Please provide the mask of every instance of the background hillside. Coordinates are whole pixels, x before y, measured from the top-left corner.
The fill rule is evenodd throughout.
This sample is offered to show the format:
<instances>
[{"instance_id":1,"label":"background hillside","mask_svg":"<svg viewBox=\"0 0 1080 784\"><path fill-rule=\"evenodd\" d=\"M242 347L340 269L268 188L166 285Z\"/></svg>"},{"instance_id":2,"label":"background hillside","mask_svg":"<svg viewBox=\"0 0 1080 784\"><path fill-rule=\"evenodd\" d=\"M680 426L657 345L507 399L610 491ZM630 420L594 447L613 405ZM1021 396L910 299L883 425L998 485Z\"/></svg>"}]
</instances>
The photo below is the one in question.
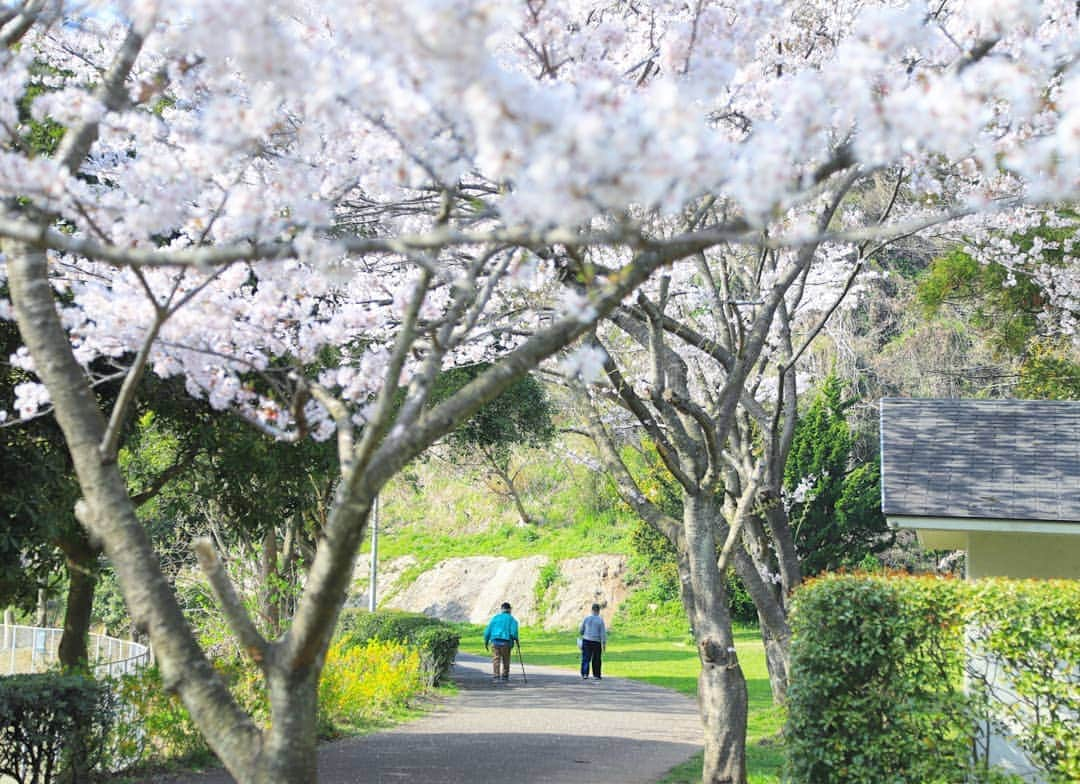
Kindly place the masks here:
<instances>
[{"instance_id":1,"label":"background hillside","mask_svg":"<svg viewBox=\"0 0 1080 784\"><path fill-rule=\"evenodd\" d=\"M574 456L573 435L542 448L516 447L512 458L516 489L531 521L523 523L512 499L477 466L452 465L437 455L412 466L402 477L391 484L380 500L379 570L377 596L379 605L426 613L450 620L484 622L506 599L524 624L566 629L576 624L592 602L601 603L603 616L615 627L632 619L685 631L686 625L676 593L651 571L634 544L639 521L618 499L608 481ZM358 562L350 605L368 606L370 542Z\"/></svg>"}]
</instances>

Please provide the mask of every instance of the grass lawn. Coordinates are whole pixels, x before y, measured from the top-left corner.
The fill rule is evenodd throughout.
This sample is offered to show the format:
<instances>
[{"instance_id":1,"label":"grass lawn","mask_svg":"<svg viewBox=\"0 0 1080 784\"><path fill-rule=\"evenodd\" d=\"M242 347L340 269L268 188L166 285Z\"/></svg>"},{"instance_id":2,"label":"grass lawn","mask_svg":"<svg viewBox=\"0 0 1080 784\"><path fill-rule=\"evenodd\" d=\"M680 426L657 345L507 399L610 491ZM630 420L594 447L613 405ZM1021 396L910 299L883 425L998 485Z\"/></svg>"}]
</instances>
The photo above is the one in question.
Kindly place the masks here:
<instances>
[{"instance_id":1,"label":"grass lawn","mask_svg":"<svg viewBox=\"0 0 1080 784\"><path fill-rule=\"evenodd\" d=\"M696 650L688 640L616 632L610 632L604 663L604 674L634 679L674 689L689 695L695 695L699 664ZM782 712L773 706L760 634L756 628L736 628L736 645L747 682L749 698L748 743L748 771L750 784L778 784L783 755L775 738L782 725ZM521 648L527 671L529 664L563 667L577 671L580 661L573 631L547 631L540 629L523 629ZM687 784L700 781L701 756L672 771L664 784ZM482 626L460 625L461 651L483 655Z\"/></svg>"}]
</instances>

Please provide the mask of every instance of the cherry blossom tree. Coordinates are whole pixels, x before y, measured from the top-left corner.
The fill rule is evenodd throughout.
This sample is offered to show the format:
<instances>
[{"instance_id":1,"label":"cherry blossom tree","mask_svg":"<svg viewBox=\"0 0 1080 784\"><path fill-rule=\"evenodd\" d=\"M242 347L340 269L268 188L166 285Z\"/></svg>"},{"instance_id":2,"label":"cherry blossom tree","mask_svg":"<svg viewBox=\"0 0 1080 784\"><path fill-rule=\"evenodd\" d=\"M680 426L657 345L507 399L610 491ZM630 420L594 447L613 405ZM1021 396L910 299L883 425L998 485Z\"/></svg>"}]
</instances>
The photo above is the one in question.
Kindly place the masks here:
<instances>
[{"instance_id":1,"label":"cherry blossom tree","mask_svg":"<svg viewBox=\"0 0 1080 784\"><path fill-rule=\"evenodd\" d=\"M182 0L175 3L27 0L0 13L0 178L5 288L0 317L16 319L26 346L13 359L39 379L19 386L13 406L23 418L51 411L64 431L83 493L75 513L115 567L134 621L151 637L163 674L233 776L242 783L315 780L315 702L319 672L376 493L399 469L534 367L589 333L659 269L672 268L648 297L663 320L675 264L733 248L774 259L755 280L762 308L746 322L730 308L717 313L747 340L726 373L717 437L728 438L738 409L757 412L744 394L792 288L805 285L826 248L887 240L946 220L1076 197L1080 154L1080 45L1075 8L1067 1L781 3L771 0L704 2L373 0L364 4ZM263 730L236 706L199 647L155 561L116 460L124 423L144 373L182 377L190 392L282 439L335 438L340 460L339 486L290 627L267 640L247 617L208 542L195 548L237 638L263 671L271 707L271 725ZM741 739L721 729L720 710L745 711L716 593L698 590L701 605L708 782L744 780ZM880 172L897 180L902 168L907 210L834 221L847 193ZM491 363L476 379L433 408L425 405L440 370L479 361ZM688 519L706 538L690 537L705 588L718 565L710 548L713 511L698 505ZM104 376L124 380L115 405L103 412L91 392ZM35 124L62 130L51 154L38 154L28 138ZM599 353L587 344L564 359L570 372L595 372ZM726 467L718 462L691 482L707 488ZM656 336L657 311L641 302L646 326Z\"/></svg>"},{"instance_id":2,"label":"cherry blossom tree","mask_svg":"<svg viewBox=\"0 0 1080 784\"><path fill-rule=\"evenodd\" d=\"M797 421L798 361L827 318L851 292L857 276L879 247L823 245L811 242L794 251L736 246L703 251L692 261L679 262L609 316L610 326L597 331L592 344L604 369L605 383L594 390L588 429L625 502L668 539L677 554L682 600L692 626L702 666L697 687L705 733L706 780L738 780L743 777L747 688L738 662L725 584L726 569L735 568L758 610L775 699L783 701L788 681L787 596L802 580L794 537L781 496L785 466ZM610 398L635 419L641 436L650 441L681 494L682 519L676 519L650 500L623 459L601 403ZM852 193L850 177L822 202L817 220L822 229L838 219L841 203Z\"/></svg>"}]
</instances>

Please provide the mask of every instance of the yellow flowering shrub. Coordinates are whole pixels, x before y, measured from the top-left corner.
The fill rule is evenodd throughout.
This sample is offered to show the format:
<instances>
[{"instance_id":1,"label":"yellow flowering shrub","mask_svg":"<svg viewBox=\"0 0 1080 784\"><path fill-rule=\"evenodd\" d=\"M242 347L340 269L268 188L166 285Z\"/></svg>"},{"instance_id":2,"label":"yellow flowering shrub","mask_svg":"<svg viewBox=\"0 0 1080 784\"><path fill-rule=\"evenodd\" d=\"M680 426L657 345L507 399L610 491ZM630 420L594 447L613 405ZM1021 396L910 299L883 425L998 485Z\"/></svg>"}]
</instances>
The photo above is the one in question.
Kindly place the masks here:
<instances>
[{"instance_id":1,"label":"yellow flowering shrub","mask_svg":"<svg viewBox=\"0 0 1080 784\"><path fill-rule=\"evenodd\" d=\"M331 646L327 655L319 687L319 721L322 732L333 732L335 728L361 725L408 707L411 700L426 690L419 650L394 641L371 640L365 643L346 645L339 641Z\"/></svg>"}]
</instances>

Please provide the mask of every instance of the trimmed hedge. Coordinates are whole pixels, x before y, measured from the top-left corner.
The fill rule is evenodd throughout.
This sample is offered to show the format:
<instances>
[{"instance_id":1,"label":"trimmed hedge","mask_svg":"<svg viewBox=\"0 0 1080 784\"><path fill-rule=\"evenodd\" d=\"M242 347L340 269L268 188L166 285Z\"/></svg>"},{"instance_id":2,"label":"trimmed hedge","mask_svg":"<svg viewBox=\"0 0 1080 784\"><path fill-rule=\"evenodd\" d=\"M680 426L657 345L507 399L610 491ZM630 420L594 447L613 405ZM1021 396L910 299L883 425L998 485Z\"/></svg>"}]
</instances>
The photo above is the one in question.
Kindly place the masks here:
<instances>
[{"instance_id":1,"label":"trimmed hedge","mask_svg":"<svg viewBox=\"0 0 1080 784\"><path fill-rule=\"evenodd\" d=\"M871 575L830 575L809 582L794 595L791 682L788 695L787 755L789 780L802 784L857 784L1008 781L1008 777L987 767L986 734L1009 726L1013 740L1056 782L1080 780L1080 582L991 580L983 582ZM1004 682L1016 696L1010 701L997 700Z\"/></svg>"},{"instance_id":2,"label":"trimmed hedge","mask_svg":"<svg viewBox=\"0 0 1080 784\"><path fill-rule=\"evenodd\" d=\"M342 612L337 629L337 638L345 648L375 640L400 642L420 649L422 667L430 685L438 685L449 673L457 653L461 636L443 621L422 614L380 610L373 613L360 609L350 609Z\"/></svg>"},{"instance_id":3,"label":"trimmed hedge","mask_svg":"<svg viewBox=\"0 0 1080 784\"><path fill-rule=\"evenodd\" d=\"M0 677L0 774L10 777L21 784L44 784L58 780L71 784L89 781L92 771L101 767L105 758L108 733L115 719L117 703L109 688L87 676L74 674L44 673Z\"/></svg>"}]
</instances>

